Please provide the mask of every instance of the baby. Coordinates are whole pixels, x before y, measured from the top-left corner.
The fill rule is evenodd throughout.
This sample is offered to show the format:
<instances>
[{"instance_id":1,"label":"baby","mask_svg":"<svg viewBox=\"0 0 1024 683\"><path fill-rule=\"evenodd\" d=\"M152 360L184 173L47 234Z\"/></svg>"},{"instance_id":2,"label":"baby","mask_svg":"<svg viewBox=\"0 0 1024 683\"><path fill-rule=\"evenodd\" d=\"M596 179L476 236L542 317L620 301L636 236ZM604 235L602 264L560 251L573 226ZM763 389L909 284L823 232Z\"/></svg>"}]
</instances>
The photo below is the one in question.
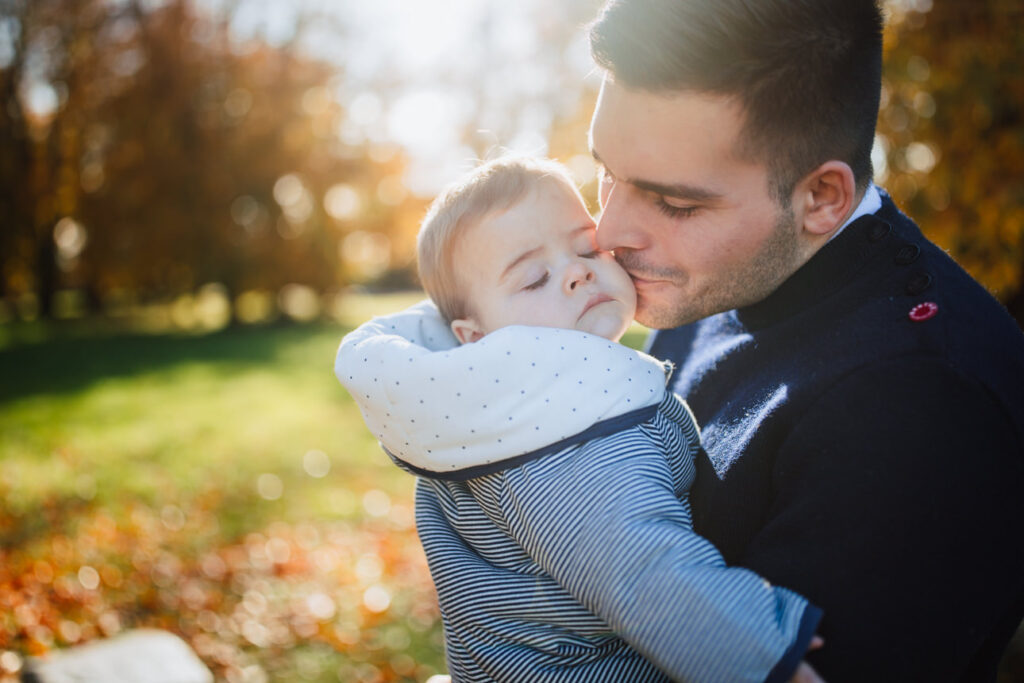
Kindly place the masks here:
<instances>
[{"instance_id":1,"label":"baby","mask_svg":"<svg viewBox=\"0 0 1024 683\"><path fill-rule=\"evenodd\" d=\"M397 464L418 475L416 510L418 528L441 604L448 662L454 681L788 681L811 642L821 612L801 597L741 568L728 568L714 546L693 532L686 492L693 479L699 432L685 403L665 388L669 368L651 357L616 343L632 321L636 300L631 281L609 253L597 248L595 225L565 168L549 160L501 159L482 166L438 197L420 228L419 249L420 276L436 307L427 301L399 314L374 319L344 337L337 358L335 372L360 406L367 424Z\"/></svg>"}]
</instances>

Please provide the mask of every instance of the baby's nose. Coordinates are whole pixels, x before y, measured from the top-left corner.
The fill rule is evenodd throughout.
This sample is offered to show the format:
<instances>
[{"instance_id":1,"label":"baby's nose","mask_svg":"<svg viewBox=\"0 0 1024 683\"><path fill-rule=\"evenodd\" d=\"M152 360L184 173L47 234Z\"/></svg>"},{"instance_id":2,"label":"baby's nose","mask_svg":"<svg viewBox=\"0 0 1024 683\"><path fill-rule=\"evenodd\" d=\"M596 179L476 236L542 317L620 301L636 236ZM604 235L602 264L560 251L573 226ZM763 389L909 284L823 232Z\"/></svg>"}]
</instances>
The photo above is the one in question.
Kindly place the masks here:
<instances>
[{"instance_id":1,"label":"baby's nose","mask_svg":"<svg viewBox=\"0 0 1024 683\"><path fill-rule=\"evenodd\" d=\"M593 271L588 268L584 267L572 273L568 279L568 287L569 291L573 291L578 286L587 282L593 281L594 277Z\"/></svg>"}]
</instances>

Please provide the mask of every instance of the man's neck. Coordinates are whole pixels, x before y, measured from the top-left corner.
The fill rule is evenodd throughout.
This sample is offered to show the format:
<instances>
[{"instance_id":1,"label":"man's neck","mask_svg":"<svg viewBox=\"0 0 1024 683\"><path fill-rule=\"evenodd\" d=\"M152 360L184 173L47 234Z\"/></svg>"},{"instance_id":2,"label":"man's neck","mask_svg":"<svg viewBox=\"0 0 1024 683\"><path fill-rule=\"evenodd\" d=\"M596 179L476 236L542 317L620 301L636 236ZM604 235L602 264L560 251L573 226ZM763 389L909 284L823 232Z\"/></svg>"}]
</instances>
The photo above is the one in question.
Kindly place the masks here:
<instances>
[{"instance_id":1,"label":"man's neck","mask_svg":"<svg viewBox=\"0 0 1024 683\"><path fill-rule=\"evenodd\" d=\"M881 196L877 187L870 182L858 198L854 197L857 201L852 211L848 213L838 228L823 242L819 242L812 246L807 246L793 269L786 278L787 279L807 264L824 247L833 240L848 226L862 216L874 213L880 209L882 205Z\"/></svg>"}]
</instances>

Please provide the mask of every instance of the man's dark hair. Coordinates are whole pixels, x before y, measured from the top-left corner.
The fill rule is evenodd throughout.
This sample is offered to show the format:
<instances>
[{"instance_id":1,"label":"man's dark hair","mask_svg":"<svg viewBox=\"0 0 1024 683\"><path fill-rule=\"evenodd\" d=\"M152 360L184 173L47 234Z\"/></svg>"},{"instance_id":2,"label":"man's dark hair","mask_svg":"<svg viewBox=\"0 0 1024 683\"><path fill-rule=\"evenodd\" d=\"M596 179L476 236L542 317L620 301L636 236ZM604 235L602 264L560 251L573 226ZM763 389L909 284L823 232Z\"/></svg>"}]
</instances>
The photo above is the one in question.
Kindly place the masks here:
<instances>
[{"instance_id":1,"label":"man's dark hair","mask_svg":"<svg viewBox=\"0 0 1024 683\"><path fill-rule=\"evenodd\" d=\"M844 161L852 168L858 189L865 188L872 175L871 154L879 104L882 60L882 10L876 0L610 0L590 28L590 48L595 61L624 87L651 92L691 91L735 97L746 115L739 154L767 163L776 200L787 201L797 180L830 158Z\"/></svg>"}]
</instances>

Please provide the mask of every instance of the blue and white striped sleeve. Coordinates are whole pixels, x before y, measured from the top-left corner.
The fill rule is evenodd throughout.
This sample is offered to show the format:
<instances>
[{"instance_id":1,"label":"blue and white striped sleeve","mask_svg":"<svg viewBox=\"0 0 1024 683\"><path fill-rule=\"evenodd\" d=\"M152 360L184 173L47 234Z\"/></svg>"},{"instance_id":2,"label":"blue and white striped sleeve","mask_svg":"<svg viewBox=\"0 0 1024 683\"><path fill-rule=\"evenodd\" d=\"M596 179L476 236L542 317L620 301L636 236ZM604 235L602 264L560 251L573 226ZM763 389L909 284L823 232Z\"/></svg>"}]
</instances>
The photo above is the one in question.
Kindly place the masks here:
<instances>
[{"instance_id":1,"label":"blue and white striped sleeve","mask_svg":"<svg viewBox=\"0 0 1024 683\"><path fill-rule=\"evenodd\" d=\"M623 639L673 679L691 681L788 681L804 654L822 613L799 595L770 583L749 570L727 567L714 545L693 531L688 503L676 497L669 463L656 445L633 430L626 430L503 472L500 504L506 515L507 529L537 563L582 604L604 620Z\"/></svg>"}]
</instances>

